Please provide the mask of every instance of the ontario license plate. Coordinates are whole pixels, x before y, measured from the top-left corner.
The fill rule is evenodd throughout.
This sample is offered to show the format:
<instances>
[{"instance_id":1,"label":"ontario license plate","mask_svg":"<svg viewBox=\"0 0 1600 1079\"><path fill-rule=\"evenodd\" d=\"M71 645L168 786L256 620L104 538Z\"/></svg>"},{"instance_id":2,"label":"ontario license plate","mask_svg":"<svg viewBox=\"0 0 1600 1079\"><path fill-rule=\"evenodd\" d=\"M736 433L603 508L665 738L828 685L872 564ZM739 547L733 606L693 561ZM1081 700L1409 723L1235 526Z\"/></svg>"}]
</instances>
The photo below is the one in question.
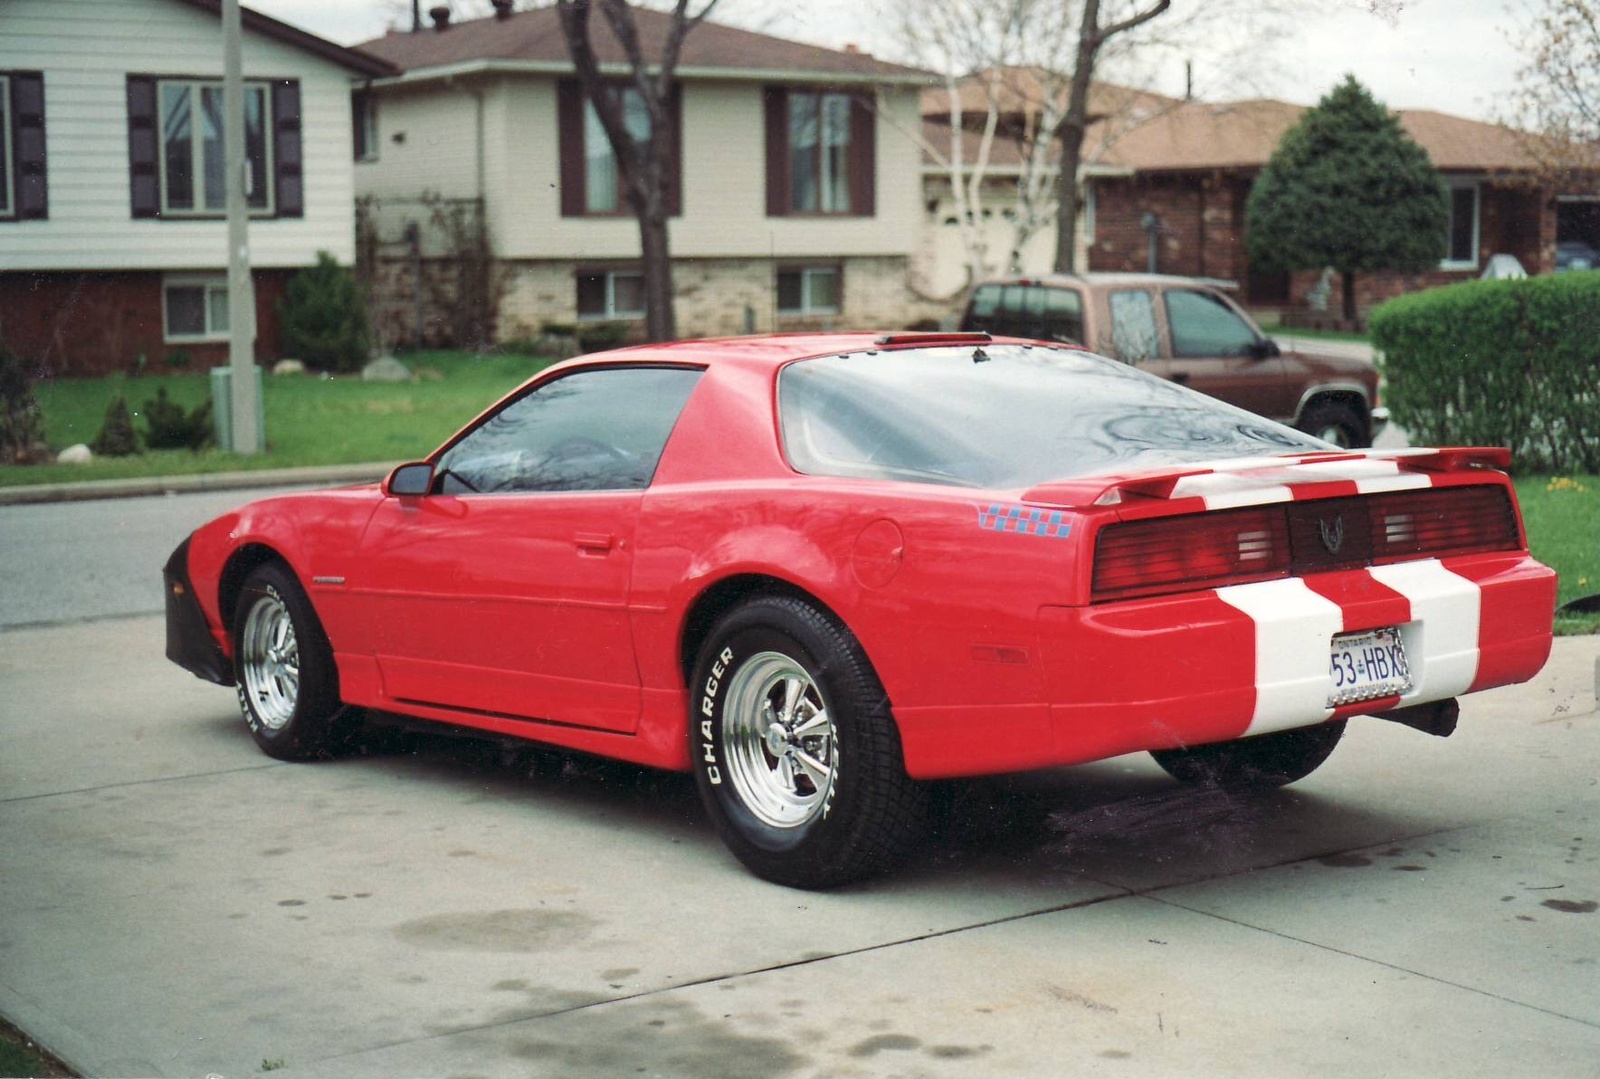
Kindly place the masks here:
<instances>
[{"instance_id":1,"label":"ontario license plate","mask_svg":"<svg viewBox=\"0 0 1600 1079\"><path fill-rule=\"evenodd\" d=\"M1362 701L1403 694L1412 688L1411 676L1398 628L1387 628L1333 636L1331 644L1329 707L1335 707Z\"/></svg>"}]
</instances>

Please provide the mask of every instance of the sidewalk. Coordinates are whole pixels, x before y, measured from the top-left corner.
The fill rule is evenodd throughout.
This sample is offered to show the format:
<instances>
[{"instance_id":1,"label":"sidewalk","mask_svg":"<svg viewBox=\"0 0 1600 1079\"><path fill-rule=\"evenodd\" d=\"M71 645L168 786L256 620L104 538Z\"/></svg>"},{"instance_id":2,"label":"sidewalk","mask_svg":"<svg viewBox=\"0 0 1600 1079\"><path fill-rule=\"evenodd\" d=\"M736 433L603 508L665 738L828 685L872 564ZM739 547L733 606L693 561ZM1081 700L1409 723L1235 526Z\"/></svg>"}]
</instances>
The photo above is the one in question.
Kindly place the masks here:
<instances>
[{"instance_id":1,"label":"sidewalk","mask_svg":"<svg viewBox=\"0 0 1600 1079\"><path fill-rule=\"evenodd\" d=\"M287 486L328 486L375 482L385 477L399 462L371 463L238 471L51 484L0 488L0 506L135 497L182 493Z\"/></svg>"}]
</instances>

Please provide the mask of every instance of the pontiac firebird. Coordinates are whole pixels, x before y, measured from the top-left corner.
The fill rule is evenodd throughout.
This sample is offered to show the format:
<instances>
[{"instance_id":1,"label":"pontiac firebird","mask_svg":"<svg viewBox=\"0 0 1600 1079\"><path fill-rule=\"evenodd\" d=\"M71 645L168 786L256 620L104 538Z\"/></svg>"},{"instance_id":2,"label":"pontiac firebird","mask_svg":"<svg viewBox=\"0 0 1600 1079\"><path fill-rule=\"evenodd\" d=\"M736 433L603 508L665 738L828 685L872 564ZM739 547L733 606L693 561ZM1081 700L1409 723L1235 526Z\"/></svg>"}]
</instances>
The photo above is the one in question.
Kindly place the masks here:
<instances>
[{"instance_id":1,"label":"pontiac firebird","mask_svg":"<svg viewBox=\"0 0 1600 1079\"><path fill-rule=\"evenodd\" d=\"M1261 789L1304 778L1332 752L1351 716L1380 715L1438 735L1454 729L1458 695L1532 678L1549 653L1556 577L1529 555L1502 449L1345 450L1077 348L963 335L778 335L628 348L554 365L494 405L425 460L397 467L382 484L265 498L201 526L166 564L168 657L199 676L236 689L243 716L260 748L278 759L311 759L337 750L364 712L394 714L694 773L706 810L732 852L762 878L821 888L883 870L911 850L926 812L927 780L1066 765L1147 750L1178 781Z\"/></svg>"}]
</instances>

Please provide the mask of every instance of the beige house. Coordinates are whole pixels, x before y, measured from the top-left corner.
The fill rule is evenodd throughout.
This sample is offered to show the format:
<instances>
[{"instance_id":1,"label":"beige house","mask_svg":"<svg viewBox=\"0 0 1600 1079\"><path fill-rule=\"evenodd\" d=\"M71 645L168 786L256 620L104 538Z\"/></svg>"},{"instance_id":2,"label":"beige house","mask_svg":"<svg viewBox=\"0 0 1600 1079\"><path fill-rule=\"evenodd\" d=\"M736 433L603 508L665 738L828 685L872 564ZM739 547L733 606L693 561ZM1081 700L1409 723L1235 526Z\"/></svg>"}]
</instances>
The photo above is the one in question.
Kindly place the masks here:
<instances>
[{"instance_id":1,"label":"beige house","mask_svg":"<svg viewBox=\"0 0 1600 1079\"><path fill-rule=\"evenodd\" d=\"M402 70L358 89L356 111L366 153L354 172L382 298L380 329L389 343L474 336L460 321L461 308L482 304L481 340L536 337L548 327L599 321L643 325L638 228L621 194L615 159L575 78L554 9L511 13L505 4L497 16L388 35L360 46ZM688 35L681 58L674 139L679 151L676 209L669 226L680 334L694 336L826 326L896 326L918 316L907 273L923 214L915 133L926 74L854 52L828 50L705 22ZM594 27L603 70L626 79L621 49L598 18ZM636 8L646 55L655 55L669 17Z\"/></svg>"}]
</instances>

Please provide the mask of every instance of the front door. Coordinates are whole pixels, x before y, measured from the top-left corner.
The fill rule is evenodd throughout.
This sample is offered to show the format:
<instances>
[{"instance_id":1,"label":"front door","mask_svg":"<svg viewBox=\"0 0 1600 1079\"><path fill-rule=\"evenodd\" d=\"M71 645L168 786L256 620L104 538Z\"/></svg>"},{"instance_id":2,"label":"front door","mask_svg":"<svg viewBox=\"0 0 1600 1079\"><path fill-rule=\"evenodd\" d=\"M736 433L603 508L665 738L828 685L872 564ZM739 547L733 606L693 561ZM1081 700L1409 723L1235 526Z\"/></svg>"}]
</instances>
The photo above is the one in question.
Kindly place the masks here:
<instances>
[{"instance_id":1,"label":"front door","mask_svg":"<svg viewBox=\"0 0 1600 1079\"><path fill-rule=\"evenodd\" d=\"M1286 400L1286 370L1282 360L1251 323L1220 295L1201 289L1168 288L1162 294L1170 344L1170 355L1146 366L1148 370L1255 413L1275 419L1292 419L1298 401Z\"/></svg>"},{"instance_id":2,"label":"front door","mask_svg":"<svg viewBox=\"0 0 1600 1079\"><path fill-rule=\"evenodd\" d=\"M479 421L436 457L433 489L426 495L388 497L362 537L359 602L363 604L385 693L394 701L629 732L637 726L641 695L627 612L634 532L642 498L673 425L701 372L690 367L639 366L581 369L535 387Z\"/></svg>"}]
</instances>

